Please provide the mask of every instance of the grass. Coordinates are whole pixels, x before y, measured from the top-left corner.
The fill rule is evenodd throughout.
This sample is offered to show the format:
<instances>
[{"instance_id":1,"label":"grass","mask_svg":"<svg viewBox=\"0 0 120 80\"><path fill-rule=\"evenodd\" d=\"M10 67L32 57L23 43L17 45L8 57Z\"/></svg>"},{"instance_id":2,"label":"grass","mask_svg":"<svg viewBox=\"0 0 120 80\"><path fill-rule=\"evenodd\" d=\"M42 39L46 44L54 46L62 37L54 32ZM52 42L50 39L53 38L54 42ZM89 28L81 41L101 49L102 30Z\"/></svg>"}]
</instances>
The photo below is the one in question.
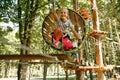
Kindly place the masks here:
<instances>
[{"instance_id":1,"label":"grass","mask_svg":"<svg viewBox=\"0 0 120 80\"><path fill-rule=\"evenodd\" d=\"M47 80L66 80L65 77L66 76L47 76ZM38 77L35 77L31 78L26 80L43 80L43 78ZM17 78L0 78L0 80L17 80ZM75 75L71 75L70 77L69 75L69 80L76 80L75 77Z\"/></svg>"}]
</instances>

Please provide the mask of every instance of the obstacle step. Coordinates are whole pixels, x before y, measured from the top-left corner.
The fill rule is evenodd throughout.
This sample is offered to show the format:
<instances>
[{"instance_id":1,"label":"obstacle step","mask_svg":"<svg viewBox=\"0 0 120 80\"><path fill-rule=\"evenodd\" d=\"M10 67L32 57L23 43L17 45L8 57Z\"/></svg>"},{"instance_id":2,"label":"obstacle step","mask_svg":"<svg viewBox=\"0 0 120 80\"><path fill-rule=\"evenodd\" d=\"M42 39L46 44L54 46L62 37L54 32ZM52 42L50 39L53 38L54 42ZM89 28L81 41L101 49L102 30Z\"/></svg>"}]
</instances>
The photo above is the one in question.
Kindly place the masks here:
<instances>
[{"instance_id":1,"label":"obstacle step","mask_svg":"<svg viewBox=\"0 0 120 80\"><path fill-rule=\"evenodd\" d=\"M94 38L99 37L108 33L105 31L100 31L94 30L88 34L89 36L94 37Z\"/></svg>"}]
</instances>

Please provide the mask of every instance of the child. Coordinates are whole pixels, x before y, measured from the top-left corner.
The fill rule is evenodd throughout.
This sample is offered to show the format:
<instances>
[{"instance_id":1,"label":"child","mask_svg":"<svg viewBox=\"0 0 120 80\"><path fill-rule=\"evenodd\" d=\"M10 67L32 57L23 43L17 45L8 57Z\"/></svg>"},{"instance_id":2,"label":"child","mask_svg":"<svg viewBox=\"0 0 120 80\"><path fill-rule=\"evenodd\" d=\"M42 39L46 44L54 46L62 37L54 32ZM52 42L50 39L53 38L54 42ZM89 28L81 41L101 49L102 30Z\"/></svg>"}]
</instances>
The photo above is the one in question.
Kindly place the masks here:
<instances>
[{"instance_id":1,"label":"child","mask_svg":"<svg viewBox=\"0 0 120 80\"><path fill-rule=\"evenodd\" d=\"M60 18L58 20L57 25L60 27L57 27L54 31L53 35L52 36L55 41L53 44L54 47L57 47L59 43L59 41L61 41L63 45L63 49L66 50L72 49L73 47L72 43L70 39L70 36L67 34L70 34L71 30L73 32L75 36L79 39L79 36L78 36L76 31L74 29L71 21L69 20L68 11L67 9L61 9L60 14Z\"/></svg>"}]
</instances>

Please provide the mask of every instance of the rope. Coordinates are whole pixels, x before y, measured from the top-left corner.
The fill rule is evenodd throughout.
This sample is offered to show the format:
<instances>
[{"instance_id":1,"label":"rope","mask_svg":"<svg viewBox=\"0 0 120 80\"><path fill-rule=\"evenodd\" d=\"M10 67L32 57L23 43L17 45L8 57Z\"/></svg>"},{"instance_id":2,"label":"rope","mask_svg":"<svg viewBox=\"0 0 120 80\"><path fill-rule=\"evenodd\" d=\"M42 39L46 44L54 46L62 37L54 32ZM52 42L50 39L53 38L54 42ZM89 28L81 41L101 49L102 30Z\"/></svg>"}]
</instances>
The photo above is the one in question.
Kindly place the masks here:
<instances>
[{"instance_id":1,"label":"rope","mask_svg":"<svg viewBox=\"0 0 120 80\"><path fill-rule=\"evenodd\" d=\"M16 46L16 47L25 49L26 50L30 51L34 53L38 53L43 56L51 58L53 58L53 61L51 62L61 63L61 64L65 62L59 60L58 59L55 55L54 57L50 55L41 53L39 53L39 50L32 49L26 46L19 44L14 43L12 42L8 42L9 40L5 38L0 38L0 43L4 43L4 44ZM20 64L29 64L29 62L17 62ZM74 65L75 65L75 64L67 61L67 63ZM3 61L6 62L10 62L8 61Z\"/></svg>"},{"instance_id":2,"label":"rope","mask_svg":"<svg viewBox=\"0 0 120 80\"><path fill-rule=\"evenodd\" d=\"M4 43L4 44L16 46L17 48L21 48L28 51L39 54L46 57L53 58L55 60L57 60L56 57L51 56L47 54L39 53L39 50L32 49L26 46L19 44L17 44L13 42L9 42L9 40L5 38L0 38L0 43Z\"/></svg>"}]
</instances>

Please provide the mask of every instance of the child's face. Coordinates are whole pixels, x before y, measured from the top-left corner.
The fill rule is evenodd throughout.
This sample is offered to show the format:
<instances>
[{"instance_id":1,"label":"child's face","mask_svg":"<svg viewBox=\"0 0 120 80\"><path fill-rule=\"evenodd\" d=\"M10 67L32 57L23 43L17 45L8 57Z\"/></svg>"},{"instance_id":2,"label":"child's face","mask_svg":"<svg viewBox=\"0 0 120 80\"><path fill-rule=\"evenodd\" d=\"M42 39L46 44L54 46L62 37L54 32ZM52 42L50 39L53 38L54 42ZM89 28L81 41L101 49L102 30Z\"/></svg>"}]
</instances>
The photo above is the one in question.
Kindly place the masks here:
<instances>
[{"instance_id":1,"label":"child's face","mask_svg":"<svg viewBox=\"0 0 120 80\"><path fill-rule=\"evenodd\" d=\"M67 10L66 9L62 9L60 13L60 16L63 17L67 17L68 15Z\"/></svg>"},{"instance_id":2,"label":"child's face","mask_svg":"<svg viewBox=\"0 0 120 80\"><path fill-rule=\"evenodd\" d=\"M62 9L60 13L60 16L62 20L66 20L68 16L68 13L66 9Z\"/></svg>"}]
</instances>

